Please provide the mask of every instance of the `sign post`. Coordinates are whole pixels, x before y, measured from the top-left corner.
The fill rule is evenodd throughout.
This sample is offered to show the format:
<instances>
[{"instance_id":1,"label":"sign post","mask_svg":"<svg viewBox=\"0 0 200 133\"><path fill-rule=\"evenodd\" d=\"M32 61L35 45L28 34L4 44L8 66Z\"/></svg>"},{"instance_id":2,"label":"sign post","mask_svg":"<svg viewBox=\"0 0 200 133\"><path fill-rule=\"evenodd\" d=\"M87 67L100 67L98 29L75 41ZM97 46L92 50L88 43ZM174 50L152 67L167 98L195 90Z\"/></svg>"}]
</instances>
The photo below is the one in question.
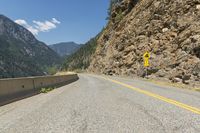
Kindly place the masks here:
<instances>
[{"instance_id":1,"label":"sign post","mask_svg":"<svg viewBox=\"0 0 200 133\"><path fill-rule=\"evenodd\" d=\"M150 54L149 52L145 52L143 56L144 60L144 66L146 69L146 78L148 75L148 67L150 66L149 62Z\"/></svg>"}]
</instances>

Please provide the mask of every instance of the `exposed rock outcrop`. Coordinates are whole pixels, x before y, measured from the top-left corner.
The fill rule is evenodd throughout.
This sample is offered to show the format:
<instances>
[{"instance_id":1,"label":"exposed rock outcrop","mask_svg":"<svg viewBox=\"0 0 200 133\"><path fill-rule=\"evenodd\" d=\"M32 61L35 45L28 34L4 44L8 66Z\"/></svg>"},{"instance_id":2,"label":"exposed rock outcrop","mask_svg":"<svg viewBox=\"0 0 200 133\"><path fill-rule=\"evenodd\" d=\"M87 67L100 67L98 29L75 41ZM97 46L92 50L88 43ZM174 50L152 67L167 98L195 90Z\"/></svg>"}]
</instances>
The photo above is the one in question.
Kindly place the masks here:
<instances>
[{"instance_id":1,"label":"exposed rock outcrop","mask_svg":"<svg viewBox=\"0 0 200 133\"><path fill-rule=\"evenodd\" d=\"M89 68L90 71L98 73L102 73L112 75L144 76L145 73L143 65L143 54L148 50L151 54L150 63L151 67L149 69L148 74L150 78L163 78L171 80L173 82L182 82L186 84L196 84L200 83L200 0L124 0L120 3L116 4L111 13L110 20L107 26L97 42L98 45L96 51Z\"/></svg>"}]
</instances>

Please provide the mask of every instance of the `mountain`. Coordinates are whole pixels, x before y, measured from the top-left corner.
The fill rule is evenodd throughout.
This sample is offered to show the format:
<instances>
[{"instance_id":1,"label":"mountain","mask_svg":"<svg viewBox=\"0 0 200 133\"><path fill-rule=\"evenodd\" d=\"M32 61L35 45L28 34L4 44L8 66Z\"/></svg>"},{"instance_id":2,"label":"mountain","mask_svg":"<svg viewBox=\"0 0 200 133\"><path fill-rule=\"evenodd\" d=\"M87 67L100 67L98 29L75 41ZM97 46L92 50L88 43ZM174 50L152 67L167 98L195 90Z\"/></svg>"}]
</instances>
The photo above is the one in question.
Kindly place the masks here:
<instances>
[{"instance_id":1,"label":"mountain","mask_svg":"<svg viewBox=\"0 0 200 133\"><path fill-rule=\"evenodd\" d=\"M51 47L55 52L61 56L71 55L73 53L77 51L77 50L82 46L73 42L63 42L61 43L50 45L50 49Z\"/></svg>"},{"instance_id":2,"label":"mountain","mask_svg":"<svg viewBox=\"0 0 200 133\"><path fill-rule=\"evenodd\" d=\"M35 38L33 34L23 27L17 24L5 16L4 15L0 15L0 78L18 77L27 76L37 76L46 74L45 69L46 67L50 67L56 64L60 63L60 57L51 49L45 44L44 43L39 41Z\"/></svg>"},{"instance_id":3,"label":"mountain","mask_svg":"<svg viewBox=\"0 0 200 133\"><path fill-rule=\"evenodd\" d=\"M74 70L85 69L89 67L91 61L92 53L93 55L96 49L97 43L97 41L96 43L98 37L98 36L93 38L85 44L74 53L66 57L66 58L62 67L64 70L69 71Z\"/></svg>"}]
</instances>

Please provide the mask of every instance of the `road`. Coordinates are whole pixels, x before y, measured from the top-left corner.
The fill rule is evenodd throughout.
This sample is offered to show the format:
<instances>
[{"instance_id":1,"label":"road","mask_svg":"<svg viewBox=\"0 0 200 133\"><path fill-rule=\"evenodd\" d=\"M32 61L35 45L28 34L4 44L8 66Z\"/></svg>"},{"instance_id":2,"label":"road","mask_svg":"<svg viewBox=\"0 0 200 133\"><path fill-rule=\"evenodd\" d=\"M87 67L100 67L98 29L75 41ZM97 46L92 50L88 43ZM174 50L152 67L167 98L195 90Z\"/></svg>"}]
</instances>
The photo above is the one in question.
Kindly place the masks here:
<instances>
[{"instance_id":1,"label":"road","mask_svg":"<svg viewBox=\"0 0 200 133\"><path fill-rule=\"evenodd\" d=\"M0 133L184 133L200 133L200 93L198 92L187 90L170 87L165 87L134 78L134 79L127 78L100 76L85 74L79 74L80 79L75 82L57 89L46 94L41 94L19 101L0 107Z\"/></svg>"}]
</instances>

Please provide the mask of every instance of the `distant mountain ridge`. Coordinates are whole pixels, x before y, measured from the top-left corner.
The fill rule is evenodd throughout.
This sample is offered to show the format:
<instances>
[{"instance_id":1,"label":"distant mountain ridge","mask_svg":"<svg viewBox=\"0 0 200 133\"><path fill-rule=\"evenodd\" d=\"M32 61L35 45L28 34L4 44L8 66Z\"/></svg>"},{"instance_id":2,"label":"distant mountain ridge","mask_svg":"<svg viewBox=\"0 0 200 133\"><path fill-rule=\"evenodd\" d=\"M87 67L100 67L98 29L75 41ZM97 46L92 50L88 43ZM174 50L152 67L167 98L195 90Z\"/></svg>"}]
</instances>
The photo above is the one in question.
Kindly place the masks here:
<instances>
[{"instance_id":1,"label":"distant mountain ridge","mask_svg":"<svg viewBox=\"0 0 200 133\"><path fill-rule=\"evenodd\" d=\"M37 76L46 74L45 69L47 67L49 67L54 65L60 63L60 57L51 49L45 44L44 43L37 40L32 33L22 26L21 26L17 24L7 17L3 15L0 15L0 78L20 77L29 76Z\"/></svg>"},{"instance_id":2,"label":"distant mountain ridge","mask_svg":"<svg viewBox=\"0 0 200 133\"><path fill-rule=\"evenodd\" d=\"M103 33L101 32L93 38L89 40L86 44L82 45L80 49L74 53L66 57L62 66L62 69L66 71L81 70L87 69L90 65L90 63L97 46L97 41L100 36Z\"/></svg>"},{"instance_id":3,"label":"distant mountain ridge","mask_svg":"<svg viewBox=\"0 0 200 133\"><path fill-rule=\"evenodd\" d=\"M71 55L72 54L78 50L82 45L78 44L74 42L60 42L62 43L52 44L54 45L49 45L50 47L51 48L58 54L61 56Z\"/></svg>"}]
</instances>

